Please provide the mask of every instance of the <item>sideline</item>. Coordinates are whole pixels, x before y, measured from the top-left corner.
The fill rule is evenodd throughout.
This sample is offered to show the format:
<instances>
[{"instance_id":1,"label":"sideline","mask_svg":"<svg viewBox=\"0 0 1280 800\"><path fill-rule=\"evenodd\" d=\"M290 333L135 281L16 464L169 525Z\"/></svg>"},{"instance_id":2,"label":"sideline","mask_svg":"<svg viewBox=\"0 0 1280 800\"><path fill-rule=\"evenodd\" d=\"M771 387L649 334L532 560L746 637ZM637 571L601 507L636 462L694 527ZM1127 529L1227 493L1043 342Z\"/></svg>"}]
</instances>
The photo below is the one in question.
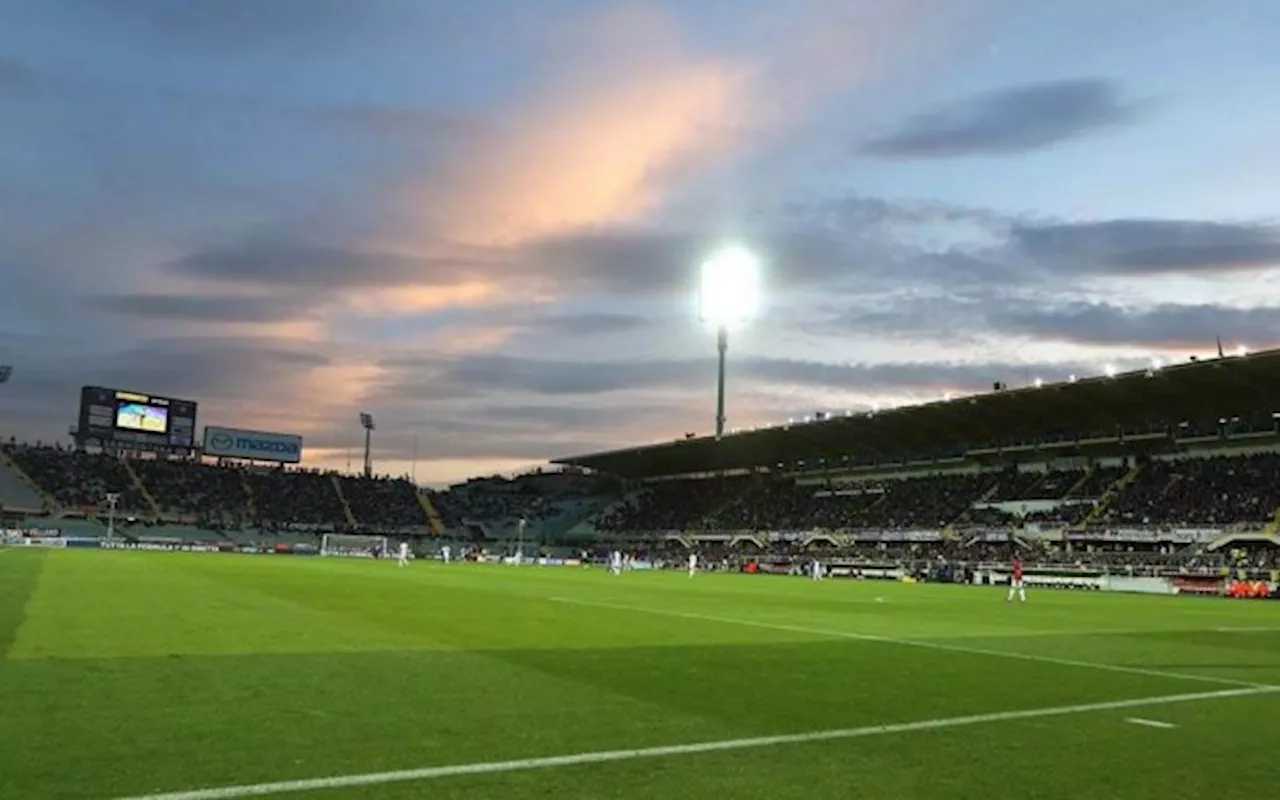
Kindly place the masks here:
<instances>
[{"instance_id":1,"label":"sideline","mask_svg":"<svg viewBox=\"0 0 1280 800\"><path fill-rule=\"evenodd\" d=\"M428 767L413 769L254 784L135 796L116 800L230 800L296 792L376 785L470 775L480 775L727 751L858 738L954 728L983 724L1248 696L1280 691L1280 687L1255 687L1143 698L972 715L902 723L644 748L589 752L537 758Z\"/></svg>"}]
</instances>

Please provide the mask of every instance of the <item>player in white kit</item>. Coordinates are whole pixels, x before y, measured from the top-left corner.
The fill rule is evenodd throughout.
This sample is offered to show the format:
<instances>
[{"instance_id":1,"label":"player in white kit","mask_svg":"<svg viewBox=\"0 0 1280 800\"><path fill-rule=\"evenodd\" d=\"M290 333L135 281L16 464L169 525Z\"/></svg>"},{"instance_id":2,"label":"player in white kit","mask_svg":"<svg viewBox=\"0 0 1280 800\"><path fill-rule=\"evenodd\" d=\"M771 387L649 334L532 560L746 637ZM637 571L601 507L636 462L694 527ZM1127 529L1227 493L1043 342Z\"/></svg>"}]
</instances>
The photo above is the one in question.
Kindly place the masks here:
<instances>
[{"instance_id":1,"label":"player in white kit","mask_svg":"<svg viewBox=\"0 0 1280 800\"><path fill-rule=\"evenodd\" d=\"M690 578L694 577L697 571L697 563L698 557L696 553L690 553L688 557L688 564L689 576Z\"/></svg>"},{"instance_id":2,"label":"player in white kit","mask_svg":"<svg viewBox=\"0 0 1280 800\"><path fill-rule=\"evenodd\" d=\"M451 558L451 550L450 546L446 544L442 546L440 553L441 553L441 558L444 563L449 563Z\"/></svg>"},{"instance_id":3,"label":"player in white kit","mask_svg":"<svg viewBox=\"0 0 1280 800\"><path fill-rule=\"evenodd\" d=\"M816 559L814 559L811 565L811 576L813 580L822 580L823 576L823 571L821 563Z\"/></svg>"},{"instance_id":4,"label":"player in white kit","mask_svg":"<svg viewBox=\"0 0 1280 800\"><path fill-rule=\"evenodd\" d=\"M610 568L613 575L621 574L623 561L621 551L613 550L611 556Z\"/></svg>"},{"instance_id":5,"label":"player in white kit","mask_svg":"<svg viewBox=\"0 0 1280 800\"><path fill-rule=\"evenodd\" d=\"M399 545L398 560L398 564L401 568L407 566L409 562L409 545L407 541L402 541Z\"/></svg>"}]
</instances>

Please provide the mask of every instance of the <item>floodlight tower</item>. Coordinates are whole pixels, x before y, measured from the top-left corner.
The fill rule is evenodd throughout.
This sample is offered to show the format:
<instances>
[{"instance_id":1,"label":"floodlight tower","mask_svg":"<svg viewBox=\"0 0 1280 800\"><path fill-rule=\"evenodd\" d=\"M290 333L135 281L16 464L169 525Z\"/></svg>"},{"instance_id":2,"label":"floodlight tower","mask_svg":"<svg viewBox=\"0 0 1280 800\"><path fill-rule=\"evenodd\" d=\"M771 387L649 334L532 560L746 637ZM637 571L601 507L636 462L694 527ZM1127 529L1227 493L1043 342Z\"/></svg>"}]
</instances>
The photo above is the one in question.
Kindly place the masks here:
<instances>
[{"instance_id":1,"label":"floodlight tower","mask_svg":"<svg viewBox=\"0 0 1280 800\"><path fill-rule=\"evenodd\" d=\"M362 411L359 415L360 426L365 430L364 461L363 471L366 478L372 478L371 447L371 434L376 428L374 420L371 414Z\"/></svg>"},{"instance_id":2,"label":"floodlight tower","mask_svg":"<svg viewBox=\"0 0 1280 800\"><path fill-rule=\"evenodd\" d=\"M111 542L114 538L114 525L116 509L121 496L120 493L110 492L105 494L105 500L108 510L107 540Z\"/></svg>"},{"instance_id":3,"label":"floodlight tower","mask_svg":"<svg viewBox=\"0 0 1280 800\"><path fill-rule=\"evenodd\" d=\"M715 422L715 436L718 441L722 438L725 424L725 371L729 330L747 322L755 312L760 299L759 263L753 254L742 247L725 247L701 264L699 291L699 315L702 322L716 329L718 356L717 407Z\"/></svg>"}]
</instances>

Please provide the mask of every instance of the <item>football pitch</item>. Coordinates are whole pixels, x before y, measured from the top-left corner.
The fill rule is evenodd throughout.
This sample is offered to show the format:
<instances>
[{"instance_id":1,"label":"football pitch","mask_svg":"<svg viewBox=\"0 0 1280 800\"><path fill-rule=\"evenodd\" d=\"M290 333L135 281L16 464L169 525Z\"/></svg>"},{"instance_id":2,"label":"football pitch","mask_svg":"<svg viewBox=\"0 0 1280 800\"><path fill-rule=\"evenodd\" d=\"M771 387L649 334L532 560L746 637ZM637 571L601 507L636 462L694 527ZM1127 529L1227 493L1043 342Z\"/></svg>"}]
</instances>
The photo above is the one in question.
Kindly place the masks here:
<instances>
[{"instance_id":1,"label":"football pitch","mask_svg":"<svg viewBox=\"0 0 1280 800\"><path fill-rule=\"evenodd\" d=\"M350 559L31 549L0 553L0 798L388 798L806 798L1254 798L1272 793L1280 770L1280 603L1031 590L1027 605L1007 604L1001 589L755 576L640 572L613 577L598 569L378 562Z\"/></svg>"}]
</instances>

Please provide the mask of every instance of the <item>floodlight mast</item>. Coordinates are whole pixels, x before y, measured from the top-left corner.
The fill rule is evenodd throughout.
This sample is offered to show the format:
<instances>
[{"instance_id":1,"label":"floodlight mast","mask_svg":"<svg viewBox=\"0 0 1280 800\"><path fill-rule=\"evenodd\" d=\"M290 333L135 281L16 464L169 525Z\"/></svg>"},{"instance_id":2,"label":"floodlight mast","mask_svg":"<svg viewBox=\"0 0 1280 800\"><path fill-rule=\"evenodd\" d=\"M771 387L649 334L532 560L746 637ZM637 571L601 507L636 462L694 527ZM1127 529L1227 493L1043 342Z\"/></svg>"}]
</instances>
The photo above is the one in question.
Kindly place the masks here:
<instances>
[{"instance_id":1,"label":"floodlight mast","mask_svg":"<svg viewBox=\"0 0 1280 800\"><path fill-rule=\"evenodd\" d=\"M108 518L107 533L106 537L108 541L113 541L115 532L115 514L117 506L121 496L118 492L109 492L105 494L105 501L108 507Z\"/></svg>"},{"instance_id":2,"label":"floodlight mast","mask_svg":"<svg viewBox=\"0 0 1280 800\"><path fill-rule=\"evenodd\" d=\"M717 329L718 371L717 386L717 411L715 421L715 437L717 441L722 438L726 421L725 412L726 357L727 352L728 334L727 327L722 324Z\"/></svg>"},{"instance_id":3,"label":"floodlight mast","mask_svg":"<svg viewBox=\"0 0 1280 800\"><path fill-rule=\"evenodd\" d=\"M365 478L372 478L371 446L371 433L376 429L376 425L371 414L363 412L359 413L359 421L365 433L363 473Z\"/></svg>"},{"instance_id":4,"label":"floodlight mast","mask_svg":"<svg viewBox=\"0 0 1280 800\"><path fill-rule=\"evenodd\" d=\"M747 250L735 246L722 250L703 263L701 270L700 298L700 317L704 322L715 326L718 362L717 367L717 404L715 422L715 437L718 442L723 436L726 420L725 410L726 388L726 361L729 327L745 322L754 312L758 299L758 265L754 256Z\"/></svg>"}]
</instances>

